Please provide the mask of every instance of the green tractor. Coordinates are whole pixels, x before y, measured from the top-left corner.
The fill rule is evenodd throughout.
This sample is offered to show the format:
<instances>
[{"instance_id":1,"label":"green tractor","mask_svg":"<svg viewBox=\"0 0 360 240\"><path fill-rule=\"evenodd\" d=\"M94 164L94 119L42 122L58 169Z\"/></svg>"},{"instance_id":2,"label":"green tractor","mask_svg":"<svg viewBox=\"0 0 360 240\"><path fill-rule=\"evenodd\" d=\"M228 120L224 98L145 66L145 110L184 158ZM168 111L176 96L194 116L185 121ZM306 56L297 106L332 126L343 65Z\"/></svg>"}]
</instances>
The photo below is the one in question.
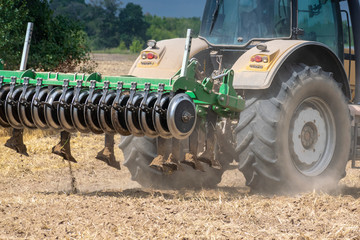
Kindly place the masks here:
<instances>
[{"instance_id":1,"label":"green tractor","mask_svg":"<svg viewBox=\"0 0 360 240\"><path fill-rule=\"evenodd\" d=\"M222 174L235 166L245 175L246 184L254 190L265 191L287 190L299 191L317 188L327 189L336 186L339 180L345 176L345 167L350 158L354 168L358 157L357 133L360 97L360 33L360 4L358 0L341 1L319 0L207 0L204 11L199 38L192 39L188 29L187 38L158 41L149 40L147 49L142 51L127 76L114 77L89 74L38 73L31 71L0 71L0 124L5 127L22 128L49 128L66 132L75 131L112 134L118 133L122 135L120 146L124 154L124 165L129 169L133 179L142 185L159 188L214 187L221 181ZM352 27L354 39L344 39L344 32L349 36ZM342 13L352 18L347 17L343 24Z\"/></svg>"}]
</instances>

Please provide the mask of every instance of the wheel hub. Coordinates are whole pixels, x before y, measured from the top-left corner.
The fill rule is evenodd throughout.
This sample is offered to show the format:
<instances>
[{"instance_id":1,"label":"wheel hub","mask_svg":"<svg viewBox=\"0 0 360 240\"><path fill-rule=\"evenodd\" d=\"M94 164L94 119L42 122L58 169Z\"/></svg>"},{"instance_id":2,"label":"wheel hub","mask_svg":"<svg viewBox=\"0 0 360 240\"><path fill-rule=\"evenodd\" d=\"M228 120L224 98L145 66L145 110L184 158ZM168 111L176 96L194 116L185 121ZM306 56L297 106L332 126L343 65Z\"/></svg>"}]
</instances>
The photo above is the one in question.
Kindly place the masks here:
<instances>
[{"instance_id":1,"label":"wheel hub","mask_svg":"<svg viewBox=\"0 0 360 240\"><path fill-rule=\"evenodd\" d=\"M316 125L312 122L307 122L304 126L301 132L301 142L304 148L307 149L313 148L317 141L317 136L318 134Z\"/></svg>"},{"instance_id":2,"label":"wheel hub","mask_svg":"<svg viewBox=\"0 0 360 240\"><path fill-rule=\"evenodd\" d=\"M300 104L296 111L292 120L292 131L290 137L292 143L290 151L291 151L293 162L298 170L305 175L314 176L321 174L329 164L335 148L335 125L333 116L330 109L325 102L317 98L308 98Z\"/></svg>"}]
</instances>

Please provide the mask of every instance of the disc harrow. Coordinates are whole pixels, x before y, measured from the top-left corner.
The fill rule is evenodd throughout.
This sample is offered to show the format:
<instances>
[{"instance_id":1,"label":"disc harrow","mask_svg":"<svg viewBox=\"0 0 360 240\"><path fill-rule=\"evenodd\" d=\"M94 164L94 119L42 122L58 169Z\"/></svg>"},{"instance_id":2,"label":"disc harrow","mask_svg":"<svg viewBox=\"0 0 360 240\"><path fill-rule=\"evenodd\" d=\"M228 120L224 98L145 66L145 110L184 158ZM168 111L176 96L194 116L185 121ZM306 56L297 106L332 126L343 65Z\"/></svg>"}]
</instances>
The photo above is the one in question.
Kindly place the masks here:
<instances>
[{"instance_id":1,"label":"disc harrow","mask_svg":"<svg viewBox=\"0 0 360 240\"><path fill-rule=\"evenodd\" d=\"M15 129L30 128L49 129L57 131L92 133L97 134L114 134L155 137L184 139L188 137L194 129L197 117L197 108L202 105L213 107L218 114L228 116L240 111L243 106L243 100L232 90L232 71L228 71L224 76L223 83L227 86L223 92L216 93L208 89L213 79L206 79L202 82L195 80L195 69L197 63L194 59L188 66L186 76L180 76L179 72L172 79L151 79L126 76L113 77L107 76L102 77L99 73L89 74L38 73L30 70L24 71L0 71L0 126L5 127L11 127Z\"/></svg>"}]
</instances>

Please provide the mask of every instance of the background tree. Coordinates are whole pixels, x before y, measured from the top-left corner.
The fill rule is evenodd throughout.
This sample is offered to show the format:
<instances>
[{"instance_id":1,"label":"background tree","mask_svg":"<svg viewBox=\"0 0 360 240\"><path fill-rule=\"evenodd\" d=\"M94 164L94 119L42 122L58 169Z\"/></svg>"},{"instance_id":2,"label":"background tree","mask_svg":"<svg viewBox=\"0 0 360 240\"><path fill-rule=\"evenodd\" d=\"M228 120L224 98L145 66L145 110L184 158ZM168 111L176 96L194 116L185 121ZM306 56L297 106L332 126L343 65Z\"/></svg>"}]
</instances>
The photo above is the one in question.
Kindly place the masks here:
<instances>
[{"instance_id":1,"label":"background tree","mask_svg":"<svg viewBox=\"0 0 360 240\"><path fill-rule=\"evenodd\" d=\"M27 22L34 22L34 27L28 61L28 66L34 68L39 68L43 70L71 70L80 63L89 61L89 49L86 39L86 34L83 30L82 26L70 19L59 16L54 16L47 0L0 0L0 23L2 27L0 29L0 57L4 59L6 64L6 69L18 69L19 67L23 45L27 24Z\"/></svg>"},{"instance_id":2,"label":"background tree","mask_svg":"<svg viewBox=\"0 0 360 240\"><path fill-rule=\"evenodd\" d=\"M55 15L62 16L75 20L81 23L88 37L90 45L93 50L112 48L118 48L121 44L121 50L125 46L129 49L131 45L133 50L138 48L140 42L140 48L144 47L144 43L149 39L159 40L178 37L185 37L187 28L192 28L195 35L198 34L200 27L200 18L164 18L143 14L142 7L136 4L128 3L124 8L120 0L51 0L51 7L54 11Z\"/></svg>"},{"instance_id":3,"label":"background tree","mask_svg":"<svg viewBox=\"0 0 360 240\"><path fill-rule=\"evenodd\" d=\"M120 40L125 42L128 47L134 40L139 40L145 42L147 39L146 32L149 25L145 20L142 10L141 6L132 3L128 3L125 8L121 9L119 16L119 20L120 24L119 23Z\"/></svg>"}]
</instances>

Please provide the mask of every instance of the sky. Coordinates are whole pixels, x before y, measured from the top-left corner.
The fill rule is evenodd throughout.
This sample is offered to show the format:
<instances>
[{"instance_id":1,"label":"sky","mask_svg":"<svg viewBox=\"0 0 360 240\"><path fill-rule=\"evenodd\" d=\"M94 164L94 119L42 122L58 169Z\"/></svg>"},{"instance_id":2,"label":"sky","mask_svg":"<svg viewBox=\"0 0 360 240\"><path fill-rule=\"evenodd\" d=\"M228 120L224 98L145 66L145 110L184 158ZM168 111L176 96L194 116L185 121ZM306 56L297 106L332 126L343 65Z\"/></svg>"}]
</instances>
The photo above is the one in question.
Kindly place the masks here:
<instances>
[{"instance_id":1,"label":"sky","mask_svg":"<svg viewBox=\"0 0 360 240\"><path fill-rule=\"evenodd\" d=\"M162 17L201 17L202 15L206 0L120 0L124 3L123 8L128 2L132 2L141 6L142 6L144 14L149 13L152 15L156 15Z\"/></svg>"}]
</instances>

